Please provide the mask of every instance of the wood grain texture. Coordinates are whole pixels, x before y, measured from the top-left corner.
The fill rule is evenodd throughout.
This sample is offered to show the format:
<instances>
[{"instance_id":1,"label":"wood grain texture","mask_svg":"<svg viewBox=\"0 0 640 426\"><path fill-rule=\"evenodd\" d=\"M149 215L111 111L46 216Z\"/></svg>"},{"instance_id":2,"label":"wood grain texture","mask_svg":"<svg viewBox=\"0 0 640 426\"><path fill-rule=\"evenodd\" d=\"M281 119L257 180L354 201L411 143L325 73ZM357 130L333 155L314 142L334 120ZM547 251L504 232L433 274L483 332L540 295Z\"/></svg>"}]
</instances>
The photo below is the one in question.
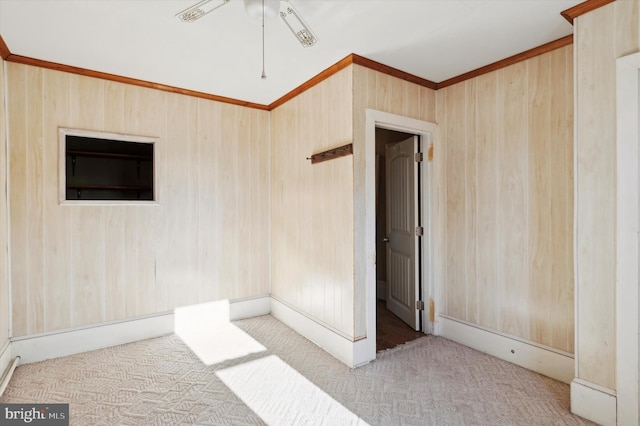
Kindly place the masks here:
<instances>
[{"instance_id":1,"label":"wood grain texture","mask_svg":"<svg viewBox=\"0 0 640 426\"><path fill-rule=\"evenodd\" d=\"M311 152L319 152L350 143L352 136L352 80L351 69L347 68L335 74L271 111L271 195L272 289L273 296L348 337L354 338L353 225L353 156L347 156L313 165L306 159Z\"/></svg>"},{"instance_id":2,"label":"wood grain texture","mask_svg":"<svg viewBox=\"0 0 640 426\"><path fill-rule=\"evenodd\" d=\"M446 257L447 261L446 302L446 310L448 314L467 321L466 308L467 304L465 259L458 250L465 248L466 221L466 197L465 184L466 170L464 163L466 143L465 138L465 128L461 126L454 120L448 120L444 130L447 135L446 158L447 178L446 182L447 202L447 222L446 226L447 250ZM445 88L447 102L445 108L445 114L449 117L465 117L465 84Z\"/></svg>"},{"instance_id":3,"label":"wood grain texture","mask_svg":"<svg viewBox=\"0 0 640 426\"><path fill-rule=\"evenodd\" d=\"M444 265L446 303L442 310L444 314L523 339L569 352L573 350L573 318L567 314L572 312L573 265L571 261L573 186L571 171L573 167L571 127L572 119L572 46L568 45L524 61L439 90L437 103L441 142L446 152L445 193L446 234L442 236L447 255Z\"/></svg>"},{"instance_id":4,"label":"wood grain texture","mask_svg":"<svg viewBox=\"0 0 640 426\"><path fill-rule=\"evenodd\" d=\"M498 310L498 323L501 330L509 334L529 338L528 326L539 304L530 305L530 292L535 282L523 285L522 279L526 277L530 266L527 247L530 234L535 232L530 225L527 212L527 204L532 205L535 210L540 208L527 192L527 147L539 143L528 138L528 131L527 119L528 77L539 75L530 62L521 62L512 66L500 69L497 73L499 84L497 102L498 144L497 170L498 188L497 211L498 234L497 271L497 286L501 295ZM545 138L551 137L547 131ZM544 54L536 58L545 58ZM539 78L546 78L543 73Z\"/></svg>"},{"instance_id":5,"label":"wood grain texture","mask_svg":"<svg viewBox=\"0 0 640 426\"><path fill-rule=\"evenodd\" d=\"M576 18L576 35L575 52L577 97L575 110L577 163L576 175L577 225L576 243L577 293L577 372L579 378L612 389L616 389L615 341L616 329L615 283L616 279L615 233L616 213L615 209L616 177L616 58L640 50L640 1L614 1L613 2Z\"/></svg>"},{"instance_id":6,"label":"wood grain texture","mask_svg":"<svg viewBox=\"0 0 640 426\"><path fill-rule=\"evenodd\" d=\"M486 327L499 329L498 316L498 308L502 303L498 286L497 258L498 254L498 217L497 213L498 191L497 148L498 132L497 99L498 87L497 72L478 77L477 82L476 97L469 102L476 102L476 141L477 157L476 161L477 171L477 227L476 244L478 257L477 262L477 296L478 322ZM461 119L457 117L447 117L447 121L457 121ZM451 171L447 170L447 178ZM462 127L466 124L459 122Z\"/></svg>"},{"instance_id":7,"label":"wood grain texture","mask_svg":"<svg viewBox=\"0 0 640 426\"><path fill-rule=\"evenodd\" d=\"M10 322L9 286L8 275L8 249L7 196L5 191L0 196L0 348L4 347L9 338L10 334L9 326ZM7 165L6 134L5 87L3 83L0 87L0 188L6 188ZM0 59L0 82L4 82L5 71L4 60ZM4 44L0 38L0 45Z\"/></svg>"},{"instance_id":8,"label":"wood grain texture","mask_svg":"<svg viewBox=\"0 0 640 426\"><path fill-rule=\"evenodd\" d=\"M14 335L19 336L162 312L182 305L222 299L235 299L269 294L268 257L269 238L268 136L269 112L111 81L8 62L7 72L11 190L11 231L15 237L12 254L13 309L12 314ZM159 137L156 148L159 204L155 205L59 205L58 200L58 126Z\"/></svg>"},{"instance_id":9,"label":"wood grain texture","mask_svg":"<svg viewBox=\"0 0 640 426\"><path fill-rule=\"evenodd\" d=\"M531 49L501 60L438 83L437 88L438 90L461 82L470 79L477 77L483 74L490 73L509 66L549 52L558 48L566 46L573 43L573 35L569 35L561 38Z\"/></svg>"},{"instance_id":10,"label":"wood grain texture","mask_svg":"<svg viewBox=\"0 0 640 426\"><path fill-rule=\"evenodd\" d=\"M465 187L464 191L465 203L465 249L466 266L464 270L466 274L465 279L465 295L467 302L465 308L466 321L473 322L478 322L478 288L476 284L477 278L477 239L476 241L478 219L477 214L477 149L476 128L477 106L475 102L469 101L475 99L476 93L476 80L469 80L464 82L465 112L465 140L464 153Z\"/></svg>"}]
</instances>

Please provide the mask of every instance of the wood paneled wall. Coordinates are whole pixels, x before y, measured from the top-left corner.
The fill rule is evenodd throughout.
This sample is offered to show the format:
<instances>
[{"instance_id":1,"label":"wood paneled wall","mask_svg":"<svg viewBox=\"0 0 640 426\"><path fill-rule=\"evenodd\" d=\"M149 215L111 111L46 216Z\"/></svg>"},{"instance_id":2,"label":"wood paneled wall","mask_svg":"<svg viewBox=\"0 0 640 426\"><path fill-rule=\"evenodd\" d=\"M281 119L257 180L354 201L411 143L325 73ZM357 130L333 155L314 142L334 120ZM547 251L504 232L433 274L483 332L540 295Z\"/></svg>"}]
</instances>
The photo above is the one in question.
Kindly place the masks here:
<instances>
[{"instance_id":1,"label":"wood paneled wall","mask_svg":"<svg viewBox=\"0 0 640 426\"><path fill-rule=\"evenodd\" d=\"M348 67L271 111L271 186L272 296L349 338L354 337L353 232L353 156L347 156L312 165L306 158L314 154L352 142L352 71Z\"/></svg>"},{"instance_id":2,"label":"wood paneled wall","mask_svg":"<svg viewBox=\"0 0 640 426\"><path fill-rule=\"evenodd\" d=\"M444 290L440 312L445 315L567 352L574 352L573 250L573 47L568 46L437 91L437 107L441 153L445 177L444 194L446 223L443 241Z\"/></svg>"},{"instance_id":3,"label":"wood paneled wall","mask_svg":"<svg viewBox=\"0 0 640 426\"><path fill-rule=\"evenodd\" d=\"M8 234L7 211L7 190L6 185L7 165L6 136L6 131L5 90L4 80L5 70L5 64L4 60L0 59L0 350L2 350L10 335L9 285L8 274Z\"/></svg>"},{"instance_id":4,"label":"wood paneled wall","mask_svg":"<svg viewBox=\"0 0 640 426\"><path fill-rule=\"evenodd\" d=\"M269 164L269 112L262 111L24 65L7 63L9 123L11 239L12 243L13 335L18 336L98 323L166 311L179 306L225 298L234 299L269 294ZM58 126L158 137L156 160L159 203L155 205L58 205Z\"/></svg>"},{"instance_id":5,"label":"wood paneled wall","mask_svg":"<svg viewBox=\"0 0 640 426\"><path fill-rule=\"evenodd\" d=\"M579 378L611 389L616 389L615 377L616 317L615 295L616 245L616 58L636 52L640 49L640 1L616 1L575 19L576 103L576 141L577 167L576 171L577 227L576 241L577 297L577 370Z\"/></svg>"},{"instance_id":6,"label":"wood paneled wall","mask_svg":"<svg viewBox=\"0 0 640 426\"><path fill-rule=\"evenodd\" d=\"M353 219L355 236L354 246L355 256L355 293L356 337L362 337L366 335L366 283L365 274L368 263L376 260L367 258L367 252L365 240L366 232L366 217L365 180L366 172L365 155L366 149L376 149L366 145L366 109L371 109L430 122L435 122L436 116L436 95L434 90L358 65L353 65L354 94L353 107L354 174L354 215ZM437 173L437 166L434 165L434 177Z\"/></svg>"}]
</instances>

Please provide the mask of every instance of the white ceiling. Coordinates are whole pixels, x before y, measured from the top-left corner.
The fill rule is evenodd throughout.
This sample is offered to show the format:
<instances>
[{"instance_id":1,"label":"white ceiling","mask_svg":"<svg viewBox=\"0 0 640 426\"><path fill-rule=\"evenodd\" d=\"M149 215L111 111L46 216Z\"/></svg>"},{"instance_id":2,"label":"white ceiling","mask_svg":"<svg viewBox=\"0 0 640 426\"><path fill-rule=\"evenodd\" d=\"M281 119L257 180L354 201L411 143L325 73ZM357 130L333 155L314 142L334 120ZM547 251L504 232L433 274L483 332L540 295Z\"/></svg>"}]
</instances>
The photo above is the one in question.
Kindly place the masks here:
<instances>
[{"instance_id":1,"label":"white ceiling","mask_svg":"<svg viewBox=\"0 0 640 426\"><path fill-rule=\"evenodd\" d=\"M266 21L266 81L260 78L262 67L261 21L246 15L242 0L235 0L193 23L181 23L174 15L198 0L0 0L0 34L13 54L134 78L261 104L269 104L351 53L357 54L432 81L439 82L573 33L572 26L559 14L583 0L290 0L318 37L318 43L310 48L302 48L279 17Z\"/></svg>"}]
</instances>

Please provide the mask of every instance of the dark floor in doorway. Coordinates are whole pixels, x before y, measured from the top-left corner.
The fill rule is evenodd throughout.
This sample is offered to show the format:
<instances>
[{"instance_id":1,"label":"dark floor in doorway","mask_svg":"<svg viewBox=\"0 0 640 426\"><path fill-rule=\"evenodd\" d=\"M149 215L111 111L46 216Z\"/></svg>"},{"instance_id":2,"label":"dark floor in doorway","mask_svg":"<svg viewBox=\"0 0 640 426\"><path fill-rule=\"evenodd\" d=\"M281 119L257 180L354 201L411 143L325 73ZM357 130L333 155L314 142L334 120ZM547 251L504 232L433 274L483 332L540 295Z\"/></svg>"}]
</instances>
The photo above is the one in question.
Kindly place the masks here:
<instances>
[{"instance_id":1,"label":"dark floor in doorway","mask_svg":"<svg viewBox=\"0 0 640 426\"><path fill-rule=\"evenodd\" d=\"M421 332L415 331L386 308L386 301L377 298L376 321L377 332L376 341L376 350L379 351L385 350L418 338L425 335Z\"/></svg>"}]
</instances>

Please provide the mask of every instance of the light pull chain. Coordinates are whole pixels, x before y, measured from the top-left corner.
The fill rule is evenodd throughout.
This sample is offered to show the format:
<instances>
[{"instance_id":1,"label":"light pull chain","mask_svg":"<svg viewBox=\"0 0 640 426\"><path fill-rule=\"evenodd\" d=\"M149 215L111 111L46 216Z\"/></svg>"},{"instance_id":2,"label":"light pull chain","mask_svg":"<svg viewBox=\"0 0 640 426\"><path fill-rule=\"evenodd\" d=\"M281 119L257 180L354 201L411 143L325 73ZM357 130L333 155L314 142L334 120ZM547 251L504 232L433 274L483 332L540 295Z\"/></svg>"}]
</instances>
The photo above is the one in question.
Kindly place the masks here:
<instances>
[{"instance_id":1,"label":"light pull chain","mask_svg":"<svg viewBox=\"0 0 640 426\"><path fill-rule=\"evenodd\" d=\"M265 70L265 0L262 0L262 65L263 65L261 78L264 80L267 78Z\"/></svg>"}]
</instances>

